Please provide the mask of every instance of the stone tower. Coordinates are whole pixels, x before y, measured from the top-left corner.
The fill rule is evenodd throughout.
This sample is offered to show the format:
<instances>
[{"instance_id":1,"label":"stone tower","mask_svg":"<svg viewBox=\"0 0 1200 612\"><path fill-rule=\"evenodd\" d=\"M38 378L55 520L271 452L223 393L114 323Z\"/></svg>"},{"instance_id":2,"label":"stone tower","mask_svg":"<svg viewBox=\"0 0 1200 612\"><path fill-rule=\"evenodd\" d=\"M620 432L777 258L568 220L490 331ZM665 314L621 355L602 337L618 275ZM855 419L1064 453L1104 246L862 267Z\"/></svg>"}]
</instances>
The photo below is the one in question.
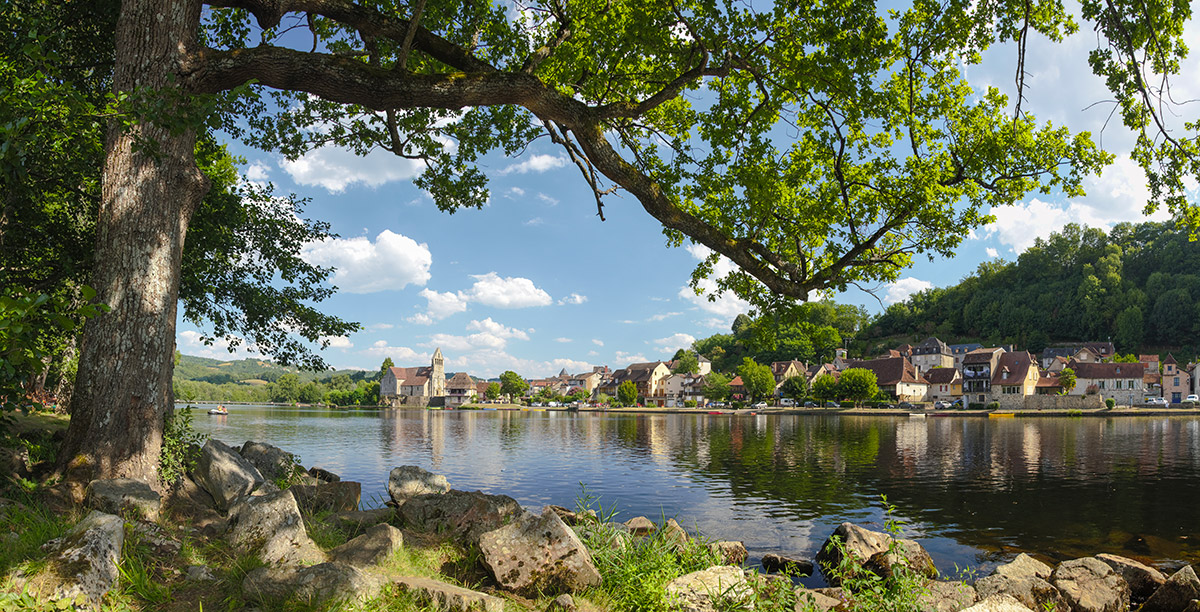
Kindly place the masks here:
<instances>
[{"instance_id":1,"label":"stone tower","mask_svg":"<svg viewBox=\"0 0 1200 612\"><path fill-rule=\"evenodd\" d=\"M431 367L432 365L431 380L431 397L444 397L446 394L446 381L444 369L444 359L439 347L437 348L432 358Z\"/></svg>"}]
</instances>

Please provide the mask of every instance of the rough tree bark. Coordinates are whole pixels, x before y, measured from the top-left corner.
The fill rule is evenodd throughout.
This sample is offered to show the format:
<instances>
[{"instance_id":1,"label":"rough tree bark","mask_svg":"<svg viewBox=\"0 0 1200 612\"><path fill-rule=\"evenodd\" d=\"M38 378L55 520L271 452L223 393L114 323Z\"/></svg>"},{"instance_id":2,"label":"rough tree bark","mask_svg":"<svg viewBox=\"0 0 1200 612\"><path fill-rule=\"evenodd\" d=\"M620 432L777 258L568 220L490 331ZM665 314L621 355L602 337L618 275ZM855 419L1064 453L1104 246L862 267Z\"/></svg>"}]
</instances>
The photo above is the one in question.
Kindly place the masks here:
<instances>
[{"instance_id":1,"label":"rough tree bark","mask_svg":"<svg viewBox=\"0 0 1200 612\"><path fill-rule=\"evenodd\" d=\"M181 258L188 222L207 189L207 181L194 162L195 130L174 130L143 120L128 126L114 120L108 131L93 281L99 300L112 308L111 312L87 322L80 351L80 365L71 406L72 416L60 462L87 462L96 477L129 477L156 484L164 417L169 407ZM117 26L114 90L121 93L172 87L186 53L195 45L201 6L199 0L125 0Z\"/></svg>"}]
</instances>

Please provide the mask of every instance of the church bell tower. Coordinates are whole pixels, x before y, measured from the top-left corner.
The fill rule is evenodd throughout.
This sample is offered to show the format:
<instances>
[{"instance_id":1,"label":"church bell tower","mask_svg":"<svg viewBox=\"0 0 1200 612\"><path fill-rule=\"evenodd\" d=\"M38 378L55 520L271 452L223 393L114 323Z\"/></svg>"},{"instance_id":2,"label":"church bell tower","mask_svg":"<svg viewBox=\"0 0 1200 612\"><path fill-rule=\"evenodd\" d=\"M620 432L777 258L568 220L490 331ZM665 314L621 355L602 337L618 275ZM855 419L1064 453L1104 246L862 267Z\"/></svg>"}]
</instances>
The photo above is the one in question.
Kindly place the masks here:
<instances>
[{"instance_id":1,"label":"church bell tower","mask_svg":"<svg viewBox=\"0 0 1200 612\"><path fill-rule=\"evenodd\" d=\"M431 380L431 395L434 397L442 397L446 395L446 379L444 369L444 359L439 347L437 348L432 358L431 367L432 367Z\"/></svg>"}]
</instances>

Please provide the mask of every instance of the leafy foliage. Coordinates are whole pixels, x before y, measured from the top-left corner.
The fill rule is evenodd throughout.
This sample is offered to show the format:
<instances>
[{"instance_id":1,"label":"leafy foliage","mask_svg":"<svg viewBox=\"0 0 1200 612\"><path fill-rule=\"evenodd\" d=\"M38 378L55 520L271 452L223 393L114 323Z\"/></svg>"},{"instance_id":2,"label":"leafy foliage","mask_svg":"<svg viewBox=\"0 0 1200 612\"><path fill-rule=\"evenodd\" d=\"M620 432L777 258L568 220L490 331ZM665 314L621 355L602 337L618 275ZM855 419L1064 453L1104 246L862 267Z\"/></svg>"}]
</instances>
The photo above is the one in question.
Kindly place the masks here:
<instances>
[{"instance_id":1,"label":"leafy foliage","mask_svg":"<svg viewBox=\"0 0 1200 612\"><path fill-rule=\"evenodd\" d=\"M864 340L936 334L944 340L958 338L979 339L988 344L1015 344L1036 352L1057 342L1096 340L1112 337L1119 351L1136 352L1148 347L1179 347L1184 354L1200 354L1200 272L1200 243L1190 241L1189 232L1170 223L1147 222L1139 224L1118 224L1107 235L1099 229L1070 225L1044 239L1039 239L1014 262L994 261L982 263L974 274L951 287L925 290L891 306L864 331Z\"/></svg>"},{"instance_id":2,"label":"leafy foliage","mask_svg":"<svg viewBox=\"0 0 1200 612\"><path fill-rule=\"evenodd\" d=\"M834 358L836 349L843 346L844 339L850 339L869 322L869 315L863 307L838 304L828 301L818 301L798 305L755 318L741 314L734 322L731 334L718 334L695 341L693 347L697 353L710 359L714 370L729 372L741 365L744 358L749 357L762 364L790 360L827 362Z\"/></svg>"},{"instance_id":3,"label":"leafy foliage","mask_svg":"<svg viewBox=\"0 0 1200 612\"><path fill-rule=\"evenodd\" d=\"M825 373L817 377L812 383L811 394L815 397L822 400L833 400L838 398L841 390L838 384L838 379L831 374Z\"/></svg>"},{"instance_id":4,"label":"leafy foliage","mask_svg":"<svg viewBox=\"0 0 1200 612\"><path fill-rule=\"evenodd\" d=\"M737 371L752 402L769 396L774 392L775 382L770 366L761 365L747 356Z\"/></svg>"},{"instance_id":5,"label":"leafy foliage","mask_svg":"<svg viewBox=\"0 0 1200 612\"><path fill-rule=\"evenodd\" d=\"M513 371L504 371L500 376L501 392L510 398L510 401L523 396L529 388L529 383Z\"/></svg>"},{"instance_id":6,"label":"leafy foliage","mask_svg":"<svg viewBox=\"0 0 1200 612\"><path fill-rule=\"evenodd\" d=\"M198 453L201 445L207 440L208 436L195 431L192 424L194 419L190 405L169 413L164 426L162 451L160 457L158 475L163 484L171 485L179 481L187 472L195 467L199 457Z\"/></svg>"},{"instance_id":7,"label":"leafy foliage","mask_svg":"<svg viewBox=\"0 0 1200 612\"><path fill-rule=\"evenodd\" d=\"M632 406L637 402L638 396L638 390L635 384L631 381L626 380L619 384L617 390L617 398L620 403L625 406Z\"/></svg>"},{"instance_id":8,"label":"leafy foliage","mask_svg":"<svg viewBox=\"0 0 1200 612\"><path fill-rule=\"evenodd\" d=\"M837 382L837 394L841 397L860 402L875 397L879 390L877 383L877 376L873 371L861 368L850 368L841 372Z\"/></svg>"},{"instance_id":9,"label":"leafy foliage","mask_svg":"<svg viewBox=\"0 0 1200 612\"><path fill-rule=\"evenodd\" d=\"M705 377L704 390L704 396L708 399L714 401L723 401L729 397L730 393L730 378L718 372L712 372Z\"/></svg>"},{"instance_id":10,"label":"leafy foliage","mask_svg":"<svg viewBox=\"0 0 1200 612\"><path fill-rule=\"evenodd\" d=\"M1070 368L1065 368L1059 372L1058 379L1061 386L1064 392L1069 392L1075 388L1077 381L1076 373Z\"/></svg>"},{"instance_id":11,"label":"leafy foliage","mask_svg":"<svg viewBox=\"0 0 1200 612\"><path fill-rule=\"evenodd\" d=\"M793 376L785 379L780 388L783 397L798 400L802 399L808 395L808 385L804 374Z\"/></svg>"}]
</instances>

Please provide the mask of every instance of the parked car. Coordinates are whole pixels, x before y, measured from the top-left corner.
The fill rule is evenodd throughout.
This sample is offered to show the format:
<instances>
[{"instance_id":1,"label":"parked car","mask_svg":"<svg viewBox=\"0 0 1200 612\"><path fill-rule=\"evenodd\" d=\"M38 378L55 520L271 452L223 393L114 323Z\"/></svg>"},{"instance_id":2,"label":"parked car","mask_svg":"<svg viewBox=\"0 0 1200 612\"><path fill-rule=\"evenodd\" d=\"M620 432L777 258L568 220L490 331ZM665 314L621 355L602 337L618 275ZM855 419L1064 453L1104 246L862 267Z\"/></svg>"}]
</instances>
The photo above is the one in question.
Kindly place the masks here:
<instances>
[{"instance_id":1,"label":"parked car","mask_svg":"<svg viewBox=\"0 0 1200 612\"><path fill-rule=\"evenodd\" d=\"M1166 406L1170 404L1165 398L1156 396L1154 396L1145 398L1145 404L1153 406Z\"/></svg>"},{"instance_id":2,"label":"parked car","mask_svg":"<svg viewBox=\"0 0 1200 612\"><path fill-rule=\"evenodd\" d=\"M750 407L754 409L760 409L765 408L768 406L766 402L761 402L761 401L756 403L751 406Z\"/></svg>"},{"instance_id":3,"label":"parked car","mask_svg":"<svg viewBox=\"0 0 1200 612\"><path fill-rule=\"evenodd\" d=\"M818 407L818 403L813 401L807 401L804 403L804 407L809 408L813 408Z\"/></svg>"},{"instance_id":4,"label":"parked car","mask_svg":"<svg viewBox=\"0 0 1200 612\"><path fill-rule=\"evenodd\" d=\"M829 408L836 408L840 406L837 402L831 401L827 401L824 403L824 407Z\"/></svg>"},{"instance_id":5,"label":"parked car","mask_svg":"<svg viewBox=\"0 0 1200 612\"><path fill-rule=\"evenodd\" d=\"M1189 394L1185 399L1183 403L1200 403L1200 396L1193 394Z\"/></svg>"},{"instance_id":6,"label":"parked car","mask_svg":"<svg viewBox=\"0 0 1200 612\"><path fill-rule=\"evenodd\" d=\"M792 407L796 405L796 401L792 398L781 398L780 402L780 406L785 407Z\"/></svg>"},{"instance_id":7,"label":"parked car","mask_svg":"<svg viewBox=\"0 0 1200 612\"><path fill-rule=\"evenodd\" d=\"M914 405L908 402L900 402L897 407L902 410L911 410L916 409Z\"/></svg>"},{"instance_id":8,"label":"parked car","mask_svg":"<svg viewBox=\"0 0 1200 612\"><path fill-rule=\"evenodd\" d=\"M938 400L933 405L934 410L939 410L950 409L953 405L949 402Z\"/></svg>"}]
</instances>

